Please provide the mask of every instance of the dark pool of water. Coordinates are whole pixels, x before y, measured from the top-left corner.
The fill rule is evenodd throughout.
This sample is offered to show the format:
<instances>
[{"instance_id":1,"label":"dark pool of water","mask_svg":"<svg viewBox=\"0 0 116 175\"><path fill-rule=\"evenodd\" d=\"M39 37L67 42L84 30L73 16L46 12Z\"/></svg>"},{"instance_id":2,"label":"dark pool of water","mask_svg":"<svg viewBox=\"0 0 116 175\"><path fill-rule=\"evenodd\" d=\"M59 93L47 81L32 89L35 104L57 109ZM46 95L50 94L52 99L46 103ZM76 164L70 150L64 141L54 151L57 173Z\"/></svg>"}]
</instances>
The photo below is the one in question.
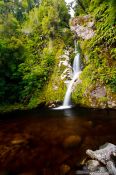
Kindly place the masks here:
<instances>
[{"instance_id":1,"label":"dark pool of water","mask_svg":"<svg viewBox=\"0 0 116 175\"><path fill-rule=\"evenodd\" d=\"M76 174L76 170L80 168L82 162L86 157L86 149L98 149L99 146L108 142L116 144L116 110L93 110L78 108L74 109L60 110L42 110L27 112L15 112L11 114L7 114L0 117L0 172L5 175L8 174L33 175L62 175L66 172L64 167L68 166L67 174L72 175ZM81 140L79 144L65 145L65 140L71 136L74 137L80 136Z\"/></svg>"}]
</instances>

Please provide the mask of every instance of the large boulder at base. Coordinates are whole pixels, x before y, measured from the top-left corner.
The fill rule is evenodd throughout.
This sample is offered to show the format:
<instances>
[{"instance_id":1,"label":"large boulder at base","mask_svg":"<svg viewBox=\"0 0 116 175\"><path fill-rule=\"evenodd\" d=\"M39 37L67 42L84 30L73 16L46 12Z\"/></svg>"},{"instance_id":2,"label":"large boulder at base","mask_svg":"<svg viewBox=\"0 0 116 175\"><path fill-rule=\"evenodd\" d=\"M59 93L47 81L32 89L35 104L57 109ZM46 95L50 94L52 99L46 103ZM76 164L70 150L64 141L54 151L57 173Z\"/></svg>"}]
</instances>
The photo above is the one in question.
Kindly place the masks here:
<instances>
[{"instance_id":1,"label":"large boulder at base","mask_svg":"<svg viewBox=\"0 0 116 175\"><path fill-rule=\"evenodd\" d=\"M96 174L97 175L99 172L99 175L103 175L101 174L108 175L116 175L115 158L113 161L113 155L115 155L116 151L116 145L109 143L107 143L99 147L99 149L94 151L88 149L86 152L86 153L91 159L95 159L93 160L89 160L87 163L88 170L90 171L90 175Z\"/></svg>"}]
</instances>

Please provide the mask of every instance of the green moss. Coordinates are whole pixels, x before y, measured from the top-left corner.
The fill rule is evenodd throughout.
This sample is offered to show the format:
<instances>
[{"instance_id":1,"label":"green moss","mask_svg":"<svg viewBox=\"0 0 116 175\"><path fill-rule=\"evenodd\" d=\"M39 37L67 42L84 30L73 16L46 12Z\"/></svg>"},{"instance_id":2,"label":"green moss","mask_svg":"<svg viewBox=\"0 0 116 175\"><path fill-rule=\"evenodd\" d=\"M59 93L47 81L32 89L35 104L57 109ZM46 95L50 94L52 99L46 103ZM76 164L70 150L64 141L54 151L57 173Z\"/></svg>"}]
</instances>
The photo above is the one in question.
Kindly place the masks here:
<instances>
[{"instance_id":1,"label":"green moss","mask_svg":"<svg viewBox=\"0 0 116 175\"><path fill-rule=\"evenodd\" d=\"M65 95L66 87L64 83L61 79L61 76L60 78L62 71L63 73L63 68L66 68L64 67L61 68L58 66L59 62L59 58L63 52L63 48L57 51L59 52L56 55L56 62L53 69L53 72L49 80L46 85L45 85L43 94L44 94L45 99L46 103L50 102L51 101L63 101L64 95Z\"/></svg>"},{"instance_id":2,"label":"green moss","mask_svg":"<svg viewBox=\"0 0 116 175\"><path fill-rule=\"evenodd\" d=\"M88 92L94 88L94 82L92 85L92 80L93 82L91 75L91 71L92 73L93 69L91 65L88 65L83 71L80 76L80 78L82 82L78 84L77 85L73 93L72 94L72 99L75 104L89 105L90 104L88 96Z\"/></svg>"},{"instance_id":3,"label":"green moss","mask_svg":"<svg viewBox=\"0 0 116 175\"><path fill-rule=\"evenodd\" d=\"M98 101L101 102L107 102L108 98L107 100L107 97L102 97L98 98Z\"/></svg>"},{"instance_id":4,"label":"green moss","mask_svg":"<svg viewBox=\"0 0 116 175\"><path fill-rule=\"evenodd\" d=\"M65 87L64 82L61 81L58 77L56 78L57 75L55 73L55 76L53 75L49 83L45 89L45 95L44 93L46 103L49 103L51 101L63 101L66 90L66 85ZM54 76L55 78L56 79L53 78ZM56 90L55 88L56 86Z\"/></svg>"}]
</instances>

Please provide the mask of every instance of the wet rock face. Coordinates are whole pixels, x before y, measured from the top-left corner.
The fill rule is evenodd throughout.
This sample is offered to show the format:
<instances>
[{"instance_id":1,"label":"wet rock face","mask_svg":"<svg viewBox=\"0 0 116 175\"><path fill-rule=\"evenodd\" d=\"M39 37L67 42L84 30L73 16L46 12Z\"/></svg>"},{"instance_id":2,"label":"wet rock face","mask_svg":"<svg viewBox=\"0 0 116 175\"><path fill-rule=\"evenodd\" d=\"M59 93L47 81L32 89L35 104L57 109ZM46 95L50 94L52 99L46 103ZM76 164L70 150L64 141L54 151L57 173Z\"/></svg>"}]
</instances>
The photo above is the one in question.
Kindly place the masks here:
<instances>
[{"instance_id":1,"label":"wet rock face","mask_svg":"<svg viewBox=\"0 0 116 175\"><path fill-rule=\"evenodd\" d=\"M83 105L88 106L86 107L99 108L106 108L107 106L107 95L106 88L105 86L96 84L96 87L95 84L92 88L92 84L90 87L86 88L85 92L83 94L82 98L85 99Z\"/></svg>"},{"instance_id":2,"label":"wet rock face","mask_svg":"<svg viewBox=\"0 0 116 175\"><path fill-rule=\"evenodd\" d=\"M91 96L94 97L98 98L106 96L106 90L104 86L100 87L96 87L96 89L91 92Z\"/></svg>"},{"instance_id":3,"label":"wet rock face","mask_svg":"<svg viewBox=\"0 0 116 175\"><path fill-rule=\"evenodd\" d=\"M63 146L66 148L71 148L75 147L79 145L81 141L81 137L77 135L73 135L71 136L70 136L64 139Z\"/></svg>"},{"instance_id":4,"label":"wet rock face","mask_svg":"<svg viewBox=\"0 0 116 175\"><path fill-rule=\"evenodd\" d=\"M87 87L83 94L81 95L81 99L80 103L82 106L96 108L102 109L109 108L115 109L116 107L116 94L114 97L114 94L108 91L107 87L106 86L101 84L101 85L97 82L96 81L96 85L91 84L91 86ZM84 84L84 83L82 79L80 83L76 84L78 86L74 86L75 88L73 92L74 94L74 98L76 94L77 95L79 95L75 93L77 88L78 87L78 88L85 85Z\"/></svg>"},{"instance_id":5,"label":"wet rock face","mask_svg":"<svg viewBox=\"0 0 116 175\"><path fill-rule=\"evenodd\" d=\"M91 106L97 108L95 107L102 108L106 108L107 106L107 97L106 90L105 86L95 86L97 87L88 94L90 94L89 97L91 102Z\"/></svg>"},{"instance_id":6,"label":"wet rock face","mask_svg":"<svg viewBox=\"0 0 116 175\"><path fill-rule=\"evenodd\" d=\"M92 38L94 35L94 31L91 29L87 27L82 27L84 26L76 25L78 26L71 27L71 30L76 32L77 35L83 39L87 40Z\"/></svg>"},{"instance_id":7,"label":"wet rock face","mask_svg":"<svg viewBox=\"0 0 116 175\"><path fill-rule=\"evenodd\" d=\"M90 104L91 102L91 107L100 108L116 108L116 103L114 99L111 98L113 97L108 95L106 87L101 85L102 86L95 86L97 87L93 90L89 92L89 89L87 93L88 93Z\"/></svg>"},{"instance_id":8,"label":"wet rock face","mask_svg":"<svg viewBox=\"0 0 116 175\"><path fill-rule=\"evenodd\" d=\"M83 94L80 93L82 92L77 90L80 88L81 90L85 85L85 81L81 80L81 81L74 84L74 88L72 96L72 100L73 100L75 104L80 104L81 106L94 108L103 109L109 108L116 109L116 94L114 94L110 91L109 90L106 85L99 85L96 81L96 86L95 84L91 84L90 86L86 88Z\"/></svg>"},{"instance_id":9,"label":"wet rock face","mask_svg":"<svg viewBox=\"0 0 116 175\"><path fill-rule=\"evenodd\" d=\"M85 40L91 39L94 35L95 34L93 29L94 23L94 19L92 19L90 15L88 15L81 17L77 17L72 20L71 23L71 30L75 32L77 35L79 37Z\"/></svg>"}]
</instances>

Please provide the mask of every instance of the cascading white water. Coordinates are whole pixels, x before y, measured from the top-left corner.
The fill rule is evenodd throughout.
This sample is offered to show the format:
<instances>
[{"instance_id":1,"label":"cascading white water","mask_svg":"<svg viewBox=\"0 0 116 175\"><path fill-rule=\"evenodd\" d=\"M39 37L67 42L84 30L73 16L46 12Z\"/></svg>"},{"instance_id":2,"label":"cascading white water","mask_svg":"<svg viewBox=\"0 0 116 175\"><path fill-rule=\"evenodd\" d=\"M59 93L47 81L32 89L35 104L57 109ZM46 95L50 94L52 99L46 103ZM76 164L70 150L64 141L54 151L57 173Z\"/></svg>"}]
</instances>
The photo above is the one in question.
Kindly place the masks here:
<instances>
[{"instance_id":1,"label":"cascading white water","mask_svg":"<svg viewBox=\"0 0 116 175\"><path fill-rule=\"evenodd\" d=\"M81 71L80 64L80 54L77 50L76 44L77 44L75 41L75 51L76 55L74 59L73 66L73 77L69 84L68 88L67 89L64 100L62 108L67 108L71 106L71 102L70 98L72 90L73 82L74 84L75 80L79 77Z\"/></svg>"},{"instance_id":2,"label":"cascading white water","mask_svg":"<svg viewBox=\"0 0 116 175\"><path fill-rule=\"evenodd\" d=\"M72 107L71 102L71 98L70 100L73 85L75 81L79 76L81 72L80 61L80 54L77 49L78 43L77 44L75 40L75 54L76 54L74 59L73 66L73 77L68 86L64 99L63 105L59 107L53 109L59 110L60 109L67 109Z\"/></svg>"}]
</instances>

